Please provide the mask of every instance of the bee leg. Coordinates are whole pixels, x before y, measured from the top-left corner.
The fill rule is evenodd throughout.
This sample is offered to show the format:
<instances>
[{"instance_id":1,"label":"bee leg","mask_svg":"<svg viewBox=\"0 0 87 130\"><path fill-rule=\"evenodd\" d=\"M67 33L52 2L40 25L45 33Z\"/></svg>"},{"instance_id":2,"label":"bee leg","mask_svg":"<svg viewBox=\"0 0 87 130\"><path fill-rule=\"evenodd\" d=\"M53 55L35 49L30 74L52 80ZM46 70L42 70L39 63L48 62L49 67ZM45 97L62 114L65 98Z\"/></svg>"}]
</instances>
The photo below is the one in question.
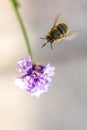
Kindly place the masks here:
<instances>
[{"instance_id":1,"label":"bee leg","mask_svg":"<svg viewBox=\"0 0 87 130\"><path fill-rule=\"evenodd\" d=\"M41 37L39 38L41 39L45 39L47 38Z\"/></svg>"},{"instance_id":2,"label":"bee leg","mask_svg":"<svg viewBox=\"0 0 87 130\"><path fill-rule=\"evenodd\" d=\"M42 46L42 49L46 44L45 42Z\"/></svg>"},{"instance_id":3,"label":"bee leg","mask_svg":"<svg viewBox=\"0 0 87 130\"><path fill-rule=\"evenodd\" d=\"M52 43L50 43L51 49L53 49Z\"/></svg>"}]
</instances>

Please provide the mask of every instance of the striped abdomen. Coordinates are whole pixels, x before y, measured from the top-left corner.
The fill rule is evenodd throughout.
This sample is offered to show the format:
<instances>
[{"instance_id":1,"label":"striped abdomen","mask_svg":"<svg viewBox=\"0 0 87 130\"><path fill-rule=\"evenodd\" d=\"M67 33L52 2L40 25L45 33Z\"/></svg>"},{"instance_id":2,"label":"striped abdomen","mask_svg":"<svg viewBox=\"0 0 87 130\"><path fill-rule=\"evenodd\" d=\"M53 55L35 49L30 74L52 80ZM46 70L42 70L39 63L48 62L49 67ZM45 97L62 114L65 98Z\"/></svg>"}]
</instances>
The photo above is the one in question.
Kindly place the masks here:
<instances>
[{"instance_id":1,"label":"striped abdomen","mask_svg":"<svg viewBox=\"0 0 87 130\"><path fill-rule=\"evenodd\" d=\"M69 31L69 30L68 26L64 23L61 23L57 25L56 26L58 30L59 32L60 30L60 32L64 37Z\"/></svg>"}]
</instances>

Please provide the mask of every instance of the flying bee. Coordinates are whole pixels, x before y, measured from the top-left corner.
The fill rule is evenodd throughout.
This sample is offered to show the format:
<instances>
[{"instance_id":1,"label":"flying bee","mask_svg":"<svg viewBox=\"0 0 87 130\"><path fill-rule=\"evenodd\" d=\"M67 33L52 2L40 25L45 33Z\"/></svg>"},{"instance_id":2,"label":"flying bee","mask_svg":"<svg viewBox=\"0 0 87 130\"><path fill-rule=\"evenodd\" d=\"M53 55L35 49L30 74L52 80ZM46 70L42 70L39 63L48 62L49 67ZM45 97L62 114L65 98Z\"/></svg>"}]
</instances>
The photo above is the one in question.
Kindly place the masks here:
<instances>
[{"instance_id":1,"label":"flying bee","mask_svg":"<svg viewBox=\"0 0 87 130\"><path fill-rule=\"evenodd\" d=\"M74 31L70 33L70 31L68 25L66 23L62 22L58 24L57 23L58 20L60 16L60 12L55 18L55 19L54 23L52 27L48 32L45 38L41 37L39 38L44 39L45 39L45 41L43 45L41 46L43 47L48 44L50 44L52 50L52 44L55 43L56 43L63 39L67 40L71 40L73 38L77 35L78 31Z\"/></svg>"}]
</instances>

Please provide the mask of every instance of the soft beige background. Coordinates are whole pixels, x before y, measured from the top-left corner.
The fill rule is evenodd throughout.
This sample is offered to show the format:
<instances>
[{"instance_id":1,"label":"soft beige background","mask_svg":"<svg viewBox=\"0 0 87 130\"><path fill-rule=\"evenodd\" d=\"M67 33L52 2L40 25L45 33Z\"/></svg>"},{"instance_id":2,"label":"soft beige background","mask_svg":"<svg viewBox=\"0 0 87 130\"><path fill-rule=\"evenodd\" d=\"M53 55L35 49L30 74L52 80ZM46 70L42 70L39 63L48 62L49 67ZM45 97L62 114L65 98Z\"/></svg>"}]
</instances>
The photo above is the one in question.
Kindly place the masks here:
<instances>
[{"instance_id":1,"label":"soft beige background","mask_svg":"<svg viewBox=\"0 0 87 130\"><path fill-rule=\"evenodd\" d=\"M48 62L55 66L56 66L56 73L53 79L52 85L49 89L49 92L41 95L40 98L33 97L26 92L21 90L16 86L15 87L14 82L16 75L16 71L17 61L22 57L27 56L26 46L18 23L13 9L11 5L10 0L0 0L0 130L60 130L87 130L87 0L20 0L21 5L20 12L26 27L31 44L35 60L41 64L46 65ZM51 26L52 26L55 15L60 11L62 13L60 21L64 21L69 25L71 30L79 30L79 34L74 40L70 41L62 41L58 44L53 44L53 50L50 49L50 46L47 46L42 49L43 40L40 39L40 36L44 36Z\"/></svg>"}]
</instances>

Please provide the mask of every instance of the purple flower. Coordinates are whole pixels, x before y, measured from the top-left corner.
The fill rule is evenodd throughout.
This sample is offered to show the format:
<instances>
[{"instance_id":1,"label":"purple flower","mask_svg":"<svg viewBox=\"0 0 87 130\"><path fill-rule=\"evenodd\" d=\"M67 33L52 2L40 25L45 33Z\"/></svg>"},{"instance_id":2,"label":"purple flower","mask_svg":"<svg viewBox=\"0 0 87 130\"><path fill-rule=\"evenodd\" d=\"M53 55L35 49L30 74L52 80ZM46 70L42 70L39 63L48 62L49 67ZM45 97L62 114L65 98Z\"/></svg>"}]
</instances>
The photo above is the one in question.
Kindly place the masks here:
<instances>
[{"instance_id":1,"label":"purple flower","mask_svg":"<svg viewBox=\"0 0 87 130\"><path fill-rule=\"evenodd\" d=\"M18 71L22 73L22 75L28 74L26 73L31 70L32 66L31 58L29 57L25 58L27 59L23 58L18 62Z\"/></svg>"},{"instance_id":2,"label":"purple flower","mask_svg":"<svg viewBox=\"0 0 87 130\"><path fill-rule=\"evenodd\" d=\"M29 57L21 59L18 63L18 69L17 69L20 73L21 71L21 76L17 78L15 82L16 84L16 85L20 86L20 88L25 90L29 92L32 95L34 95L38 97L40 94L48 91L48 88L51 82L51 76L55 75L54 74L54 72L55 68L49 64L46 66L38 65L34 64L31 62L31 58Z\"/></svg>"}]
</instances>

